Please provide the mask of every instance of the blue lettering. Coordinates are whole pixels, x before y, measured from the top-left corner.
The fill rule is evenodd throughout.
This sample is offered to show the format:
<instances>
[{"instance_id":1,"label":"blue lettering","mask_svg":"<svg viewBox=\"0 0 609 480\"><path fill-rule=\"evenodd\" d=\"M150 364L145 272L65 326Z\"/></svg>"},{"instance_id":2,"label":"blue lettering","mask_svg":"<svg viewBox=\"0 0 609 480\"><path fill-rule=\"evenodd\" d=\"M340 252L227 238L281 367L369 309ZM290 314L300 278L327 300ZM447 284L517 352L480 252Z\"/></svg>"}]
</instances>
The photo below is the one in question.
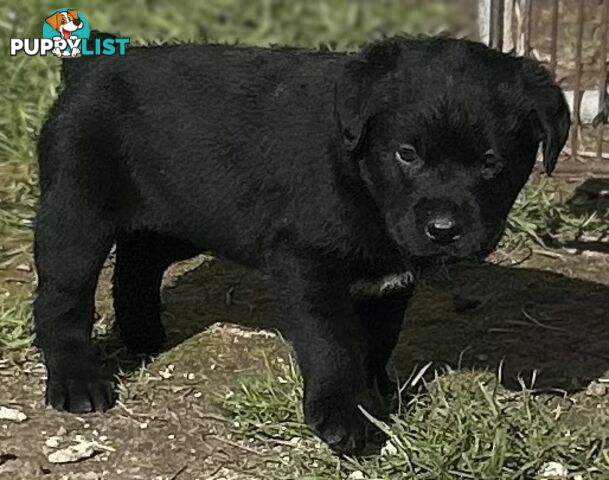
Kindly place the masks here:
<instances>
[{"instance_id":1,"label":"blue lettering","mask_svg":"<svg viewBox=\"0 0 609 480\"><path fill-rule=\"evenodd\" d=\"M108 38L109 39L104 39L102 44L103 48L103 49L101 53L103 55L113 55L115 52L114 39Z\"/></svg>"},{"instance_id":2,"label":"blue lettering","mask_svg":"<svg viewBox=\"0 0 609 480\"><path fill-rule=\"evenodd\" d=\"M126 50L126 46L129 44L130 40L129 38L117 38L115 41L116 45L117 43L119 47L119 55L125 55Z\"/></svg>"},{"instance_id":3,"label":"blue lettering","mask_svg":"<svg viewBox=\"0 0 609 480\"><path fill-rule=\"evenodd\" d=\"M92 55L95 53L94 52L88 49L88 39L83 39L81 43L81 54L84 55Z\"/></svg>"}]
</instances>

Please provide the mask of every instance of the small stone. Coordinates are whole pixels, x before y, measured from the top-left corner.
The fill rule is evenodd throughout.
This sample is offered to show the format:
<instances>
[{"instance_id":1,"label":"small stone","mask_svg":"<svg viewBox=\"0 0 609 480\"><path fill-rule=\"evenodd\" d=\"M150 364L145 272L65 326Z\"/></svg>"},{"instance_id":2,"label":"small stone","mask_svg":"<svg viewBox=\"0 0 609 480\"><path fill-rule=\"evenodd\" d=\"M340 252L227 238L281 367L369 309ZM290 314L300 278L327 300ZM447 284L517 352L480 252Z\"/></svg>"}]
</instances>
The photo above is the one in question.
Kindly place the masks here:
<instances>
[{"instance_id":1,"label":"small stone","mask_svg":"<svg viewBox=\"0 0 609 480\"><path fill-rule=\"evenodd\" d=\"M26 414L17 409L13 408L4 407L0 406L0 420L6 420L15 422L19 423L24 421L28 418Z\"/></svg>"},{"instance_id":2,"label":"small stone","mask_svg":"<svg viewBox=\"0 0 609 480\"><path fill-rule=\"evenodd\" d=\"M389 439L381 449L381 453L380 451L381 456L389 456L396 455L398 451L394 444L393 444Z\"/></svg>"},{"instance_id":3,"label":"small stone","mask_svg":"<svg viewBox=\"0 0 609 480\"><path fill-rule=\"evenodd\" d=\"M85 441L56 451L49 454L47 458L50 463L58 463L60 464L77 462L92 457L96 452L94 443Z\"/></svg>"},{"instance_id":4,"label":"small stone","mask_svg":"<svg viewBox=\"0 0 609 480\"><path fill-rule=\"evenodd\" d=\"M301 445L302 443L302 438L298 437L292 437L288 442L291 446L296 447Z\"/></svg>"},{"instance_id":5,"label":"small stone","mask_svg":"<svg viewBox=\"0 0 609 480\"><path fill-rule=\"evenodd\" d=\"M147 422L143 422L139 424L139 428L143 430L148 428L148 424Z\"/></svg>"},{"instance_id":6,"label":"small stone","mask_svg":"<svg viewBox=\"0 0 609 480\"><path fill-rule=\"evenodd\" d=\"M593 380L587 387L585 392L587 396L597 397L606 395L609 390L609 384L603 383L599 383Z\"/></svg>"},{"instance_id":7,"label":"small stone","mask_svg":"<svg viewBox=\"0 0 609 480\"><path fill-rule=\"evenodd\" d=\"M58 436L50 436L45 442L46 446L52 448L57 448L59 447L62 440L62 437Z\"/></svg>"},{"instance_id":8,"label":"small stone","mask_svg":"<svg viewBox=\"0 0 609 480\"><path fill-rule=\"evenodd\" d=\"M63 436L67 434L67 431L65 427L61 426L57 431L56 435L59 436Z\"/></svg>"},{"instance_id":9,"label":"small stone","mask_svg":"<svg viewBox=\"0 0 609 480\"><path fill-rule=\"evenodd\" d=\"M349 475L348 478L352 480L360 480L365 478L363 472L356 470Z\"/></svg>"},{"instance_id":10,"label":"small stone","mask_svg":"<svg viewBox=\"0 0 609 480\"><path fill-rule=\"evenodd\" d=\"M545 479L550 479L557 480L566 479L568 476L568 470L565 466L558 462L546 462L542 467L540 471L540 478Z\"/></svg>"}]
</instances>

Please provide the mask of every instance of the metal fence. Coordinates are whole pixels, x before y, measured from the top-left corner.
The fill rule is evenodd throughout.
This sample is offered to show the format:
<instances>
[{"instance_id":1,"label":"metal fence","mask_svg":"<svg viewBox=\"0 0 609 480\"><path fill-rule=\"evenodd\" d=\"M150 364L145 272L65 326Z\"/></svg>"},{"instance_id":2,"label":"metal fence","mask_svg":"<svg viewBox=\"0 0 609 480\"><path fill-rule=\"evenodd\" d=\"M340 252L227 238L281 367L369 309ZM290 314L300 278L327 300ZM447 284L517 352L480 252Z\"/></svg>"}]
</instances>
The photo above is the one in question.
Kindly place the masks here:
<instances>
[{"instance_id":1,"label":"metal fence","mask_svg":"<svg viewBox=\"0 0 609 480\"><path fill-rule=\"evenodd\" d=\"M572 128L570 138L564 152L569 158L559 164L559 173L589 172L594 173L609 173L609 127L607 127L609 111L608 78L608 58L609 0L479 0L479 26L481 39L494 48L533 57L544 63L564 90L572 112Z\"/></svg>"}]
</instances>

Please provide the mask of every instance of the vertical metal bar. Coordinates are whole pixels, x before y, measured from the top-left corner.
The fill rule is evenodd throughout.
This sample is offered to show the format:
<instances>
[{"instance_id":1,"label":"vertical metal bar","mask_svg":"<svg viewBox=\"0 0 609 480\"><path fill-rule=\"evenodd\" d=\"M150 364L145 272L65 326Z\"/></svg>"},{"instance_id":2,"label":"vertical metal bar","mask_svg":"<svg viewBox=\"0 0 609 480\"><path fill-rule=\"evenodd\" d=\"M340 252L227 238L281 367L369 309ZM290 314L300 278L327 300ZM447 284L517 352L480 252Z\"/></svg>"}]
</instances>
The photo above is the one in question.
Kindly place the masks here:
<instances>
[{"instance_id":1,"label":"vertical metal bar","mask_svg":"<svg viewBox=\"0 0 609 480\"><path fill-rule=\"evenodd\" d=\"M491 5L490 37L491 47L499 50L503 50L503 25L505 4L505 0L492 0Z\"/></svg>"},{"instance_id":2,"label":"vertical metal bar","mask_svg":"<svg viewBox=\"0 0 609 480\"><path fill-rule=\"evenodd\" d=\"M582 95L581 88L582 64L583 31L584 23L584 0L578 0L576 44L575 61L575 74L574 93L573 112L571 136L571 154L576 159L578 152L578 137L580 126L580 119L581 99Z\"/></svg>"},{"instance_id":3,"label":"vertical metal bar","mask_svg":"<svg viewBox=\"0 0 609 480\"><path fill-rule=\"evenodd\" d=\"M609 0L604 0L602 8L601 25L601 40L599 64L599 112L606 108L607 82L608 78L607 71L607 53L608 43L609 21ZM602 123L597 126L598 130L597 135L596 150L597 160L601 162L603 151L603 140L604 126Z\"/></svg>"},{"instance_id":4,"label":"vertical metal bar","mask_svg":"<svg viewBox=\"0 0 609 480\"><path fill-rule=\"evenodd\" d=\"M531 55L531 34L533 22L533 0L525 0L524 5L524 55L527 57Z\"/></svg>"},{"instance_id":5,"label":"vertical metal bar","mask_svg":"<svg viewBox=\"0 0 609 480\"><path fill-rule=\"evenodd\" d=\"M553 78L556 79L557 59L558 31L559 0L553 0L551 18L551 36L550 59L550 68Z\"/></svg>"},{"instance_id":6,"label":"vertical metal bar","mask_svg":"<svg viewBox=\"0 0 609 480\"><path fill-rule=\"evenodd\" d=\"M504 0L503 28L503 40L502 51L506 52L510 52L514 51L515 47L514 40L513 19L514 11L514 0Z\"/></svg>"},{"instance_id":7,"label":"vertical metal bar","mask_svg":"<svg viewBox=\"0 0 609 480\"><path fill-rule=\"evenodd\" d=\"M490 30L491 4L491 0L479 0L478 7L478 16L479 36L479 40L483 43L490 46Z\"/></svg>"}]
</instances>

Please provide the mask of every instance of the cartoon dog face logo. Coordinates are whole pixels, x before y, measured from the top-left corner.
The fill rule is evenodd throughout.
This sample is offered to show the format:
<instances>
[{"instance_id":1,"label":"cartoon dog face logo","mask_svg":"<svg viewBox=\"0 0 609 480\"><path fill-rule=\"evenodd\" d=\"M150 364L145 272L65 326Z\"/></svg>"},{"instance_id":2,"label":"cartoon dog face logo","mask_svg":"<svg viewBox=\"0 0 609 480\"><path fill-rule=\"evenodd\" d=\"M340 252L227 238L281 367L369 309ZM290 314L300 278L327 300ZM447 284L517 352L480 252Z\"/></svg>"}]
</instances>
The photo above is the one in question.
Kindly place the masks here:
<instances>
[{"instance_id":1,"label":"cartoon dog face logo","mask_svg":"<svg viewBox=\"0 0 609 480\"><path fill-rule=\"evenodd\" d=\"M68 39L72 37L73 32L83 28L84 24L78 15L78 11L75 9L67 9L69 10L53 13L44 20L51 28L59 33L63 39ZM71 56L80 56L80 51L76 48L71 51ZM54 49L52 53L60 57L64 54L58 49Z\"/></svg>"},{"instance_id":2,"label":"cartoon dog face logo","mask_svg":"<svg viewBox=\"0 0 609 480\"><path fill-rule=\"evenodd\" d=\"M83 23L78 16L78 11L74 9L63 12L57 12L47 17L45 21L55 30L59 32L62 36L65 39L69 38L73 32L83 27Z\"/></svg>"}]
</instances>

